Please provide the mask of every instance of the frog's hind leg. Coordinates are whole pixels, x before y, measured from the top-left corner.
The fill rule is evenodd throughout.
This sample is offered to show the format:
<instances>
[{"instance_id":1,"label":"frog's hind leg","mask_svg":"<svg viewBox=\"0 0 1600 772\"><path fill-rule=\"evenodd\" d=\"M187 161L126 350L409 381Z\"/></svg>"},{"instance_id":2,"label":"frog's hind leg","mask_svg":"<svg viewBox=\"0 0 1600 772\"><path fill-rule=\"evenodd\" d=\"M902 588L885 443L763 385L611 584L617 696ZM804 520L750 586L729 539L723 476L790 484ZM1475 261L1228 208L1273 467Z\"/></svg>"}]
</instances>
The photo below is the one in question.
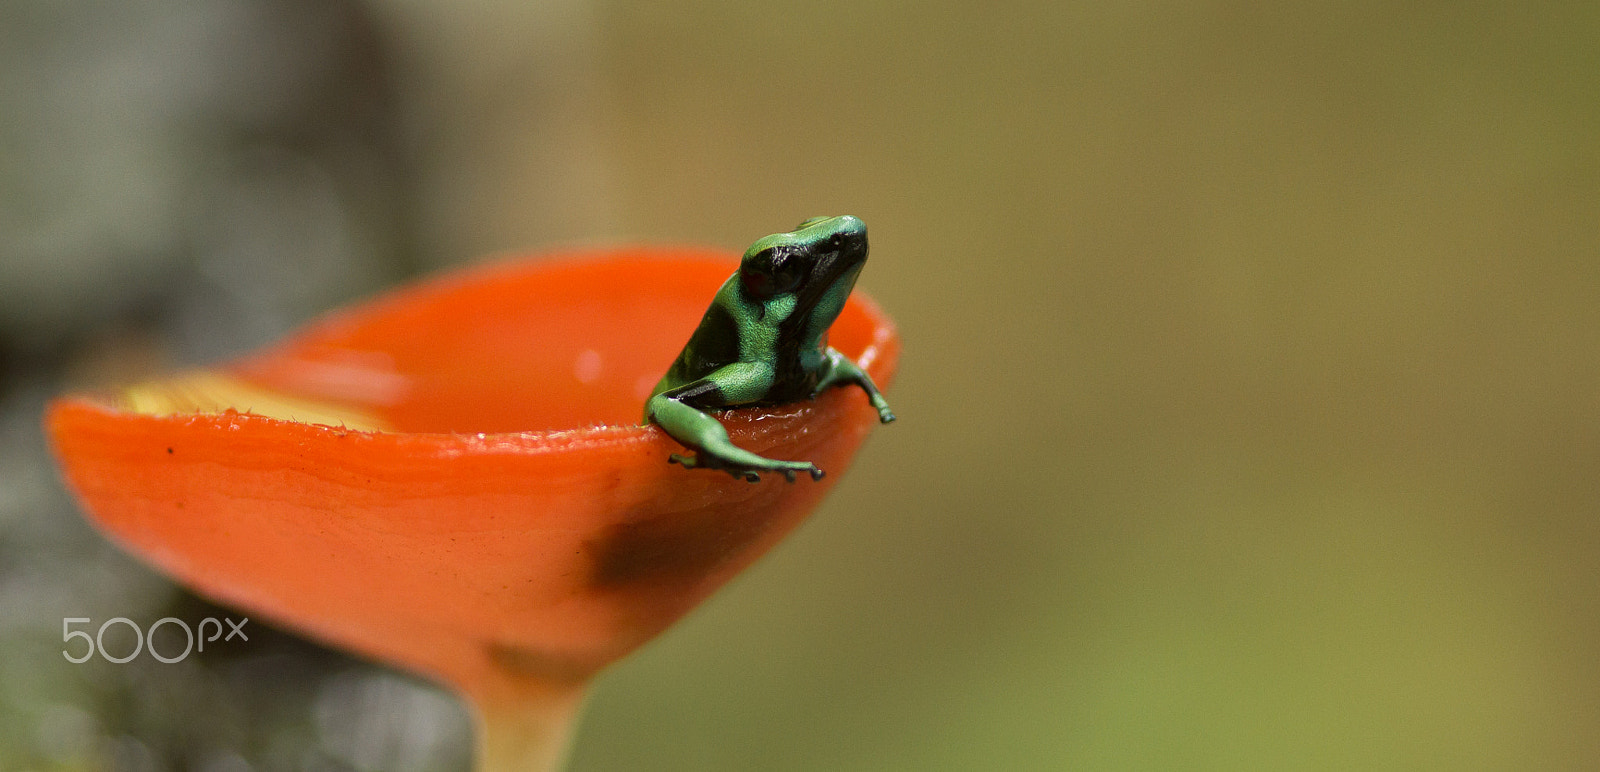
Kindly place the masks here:
<instances>
[{"instance_id":1,"label":"frog's hind leg","mask_svg":"<svg viewBox=\"0 0 1600 772\"><path fill-rule=\"evenodd\" d=\"M777 472L793 483L797 472L809 473L814 480L823 477L822 471L809 462L794 462L769 459L734 445L720 421L702 410L701 404L708 408L721 407L726 398L714 377L697 381L652 397L647 404L647 416L674 439L696 452L692 457L673 453L668 462L681 464L686 468L718 469L750 482L758 482L762 471Z\"/></svg>"}]
</instances>

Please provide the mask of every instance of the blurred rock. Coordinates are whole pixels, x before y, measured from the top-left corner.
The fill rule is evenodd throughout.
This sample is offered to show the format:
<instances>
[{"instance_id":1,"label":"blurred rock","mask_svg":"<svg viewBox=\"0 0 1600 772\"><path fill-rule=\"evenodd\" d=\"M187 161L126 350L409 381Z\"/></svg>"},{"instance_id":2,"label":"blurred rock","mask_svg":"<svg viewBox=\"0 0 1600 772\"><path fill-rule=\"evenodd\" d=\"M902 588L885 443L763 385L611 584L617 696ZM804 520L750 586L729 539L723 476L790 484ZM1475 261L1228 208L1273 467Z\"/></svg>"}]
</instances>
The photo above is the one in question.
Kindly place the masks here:
<instances>
[{"instance_id":1,"label":"blurred rock","mask_svg":"<svg viewBox=\"0 0 1600 772\"><path fill-rule=\"evenodd\" d=\"M322 678L371 669L253 621L251 642L164 664L145 653L122 665L96 658L74 665L63 657L63 618L88 618L91 632L108 619L124 617L143 628L168 615L193 624L208 616L242 616L192 597L123 555L86 525L57 483L39 429L44 402L65 385L101 385L169 367L225 357L270 340L316 313L405 277L414 265L409 171L400 143L387 47L365 6L346 1L166 0L138 4L21 0L0 5L0 242L0 653L0 769L65 768L249 770L301 767L350 768L321 749L310 706ZM413 735L412 756L463 745L466 730L444 723L425 744Z\"/></svg>"}]
</instances>

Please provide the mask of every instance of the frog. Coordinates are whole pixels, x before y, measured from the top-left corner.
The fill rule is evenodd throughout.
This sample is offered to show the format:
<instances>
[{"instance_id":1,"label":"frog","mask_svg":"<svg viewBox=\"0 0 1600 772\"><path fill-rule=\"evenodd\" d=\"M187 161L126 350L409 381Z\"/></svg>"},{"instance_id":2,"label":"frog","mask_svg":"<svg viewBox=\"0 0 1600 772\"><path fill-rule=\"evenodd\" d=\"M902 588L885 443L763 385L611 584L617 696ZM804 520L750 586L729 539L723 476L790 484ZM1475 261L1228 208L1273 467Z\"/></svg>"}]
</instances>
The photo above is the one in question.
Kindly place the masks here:
<instances>
[{"instance_id":1,"label":"frog","mask_svg":"<svg viewBox=\"0 0 1600 772\"><path fill-rule=\"evenodd\" d=\"M800 472L820 481L825 473L811 462L770 459L735 445L714 412L735 408L782 405L812 399L831 387L855 385L864 391L883 424L897 419L871 377L855 362L828 345L828 331L844 307L868 256L866 224L853 215L808 218L791 231L758 238L743 254L737 271L720 286L697 328L645 403L645 423L656 425L694 454L671 454L667 462L685 467L718 470L755 484L765 472L777 473L792 484Z\"/></svg>"}]
</instances>

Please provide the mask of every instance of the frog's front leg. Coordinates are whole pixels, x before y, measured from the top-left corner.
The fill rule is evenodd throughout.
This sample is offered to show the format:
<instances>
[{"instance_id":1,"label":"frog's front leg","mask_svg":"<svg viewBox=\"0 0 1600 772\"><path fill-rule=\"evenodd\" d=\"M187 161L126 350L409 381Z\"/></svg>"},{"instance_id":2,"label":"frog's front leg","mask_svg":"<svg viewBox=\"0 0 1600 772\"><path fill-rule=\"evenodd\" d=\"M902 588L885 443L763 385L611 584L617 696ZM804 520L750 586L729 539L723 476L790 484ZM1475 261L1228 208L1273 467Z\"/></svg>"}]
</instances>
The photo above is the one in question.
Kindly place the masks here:
<instances>
[{"instance_id":1,"label":"frog's front leg","mask_svg":"<svg viewBox=\"0 0 1600 772\"><path fill-rule=\"evenodd\" d=\"M880 422L885 424L893 421L897 418L890 409L886 401L869 375L851 360L830 346L826 351L826 370L818 381L818 392L832 386L852 383L861 387L866 393L872 406L878 411Z\"/></svg>"},{"instance_id":2,"label":"frog's front leg","mask_svg":"<svg viewBox=\"0 0 1600 772\"><path fill-rule=\"evenodd\" d=\"M694 456L675 454L669 457L669 462L682 464L686 468L719 469L752 483L760 481L760 471L775 471L793 483L797 472L809 473L813 479L821 479L824 473L811 463L783 461L766 458L733 445L723 424L704 410L734 406L742 393L758 386L760 392L766 389L758 366L745 363L737 363L717 370L710 376L654 396L647 402L647 416L677 441L696 452Z\"/></svg>"}]
</instances>

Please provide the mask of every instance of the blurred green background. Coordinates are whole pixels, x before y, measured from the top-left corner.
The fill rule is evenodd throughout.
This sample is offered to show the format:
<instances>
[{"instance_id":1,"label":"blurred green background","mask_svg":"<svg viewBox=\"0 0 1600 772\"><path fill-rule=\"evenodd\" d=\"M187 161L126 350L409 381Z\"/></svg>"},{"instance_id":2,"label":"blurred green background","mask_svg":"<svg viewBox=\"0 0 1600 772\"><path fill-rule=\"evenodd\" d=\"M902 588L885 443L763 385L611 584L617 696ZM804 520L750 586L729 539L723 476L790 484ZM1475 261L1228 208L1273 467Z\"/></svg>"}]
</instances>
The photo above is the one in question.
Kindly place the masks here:
<instances>
[{"instance_id":1,"label":"blurred green background","mask_svg":"<svg viewBox=\"0 0 1600 772\"><path fill-rule=\"evenodd\" d=\"M900 323L907 350L890 398L902 420L877 432L833 496L797 534L690 618L601 678L577 737L572 769L1406 769L1593 769L1600 762L1600 7L1590 3L805 3L353 0L112 3L23 1L0 14L0 653L0 767L8 769L465 769L468 751L461 709L430 688L268 631L248 649L179 665L70 666L60 662L59 618L220 614L114 553L73 514L38 439L38 408L57 388L238 353L337 303L425 271L499 252L578 242L694 242L735 249L814 214L856 213L871 226L874 255L861 283Z\"/></svg>"}]
</instances>

